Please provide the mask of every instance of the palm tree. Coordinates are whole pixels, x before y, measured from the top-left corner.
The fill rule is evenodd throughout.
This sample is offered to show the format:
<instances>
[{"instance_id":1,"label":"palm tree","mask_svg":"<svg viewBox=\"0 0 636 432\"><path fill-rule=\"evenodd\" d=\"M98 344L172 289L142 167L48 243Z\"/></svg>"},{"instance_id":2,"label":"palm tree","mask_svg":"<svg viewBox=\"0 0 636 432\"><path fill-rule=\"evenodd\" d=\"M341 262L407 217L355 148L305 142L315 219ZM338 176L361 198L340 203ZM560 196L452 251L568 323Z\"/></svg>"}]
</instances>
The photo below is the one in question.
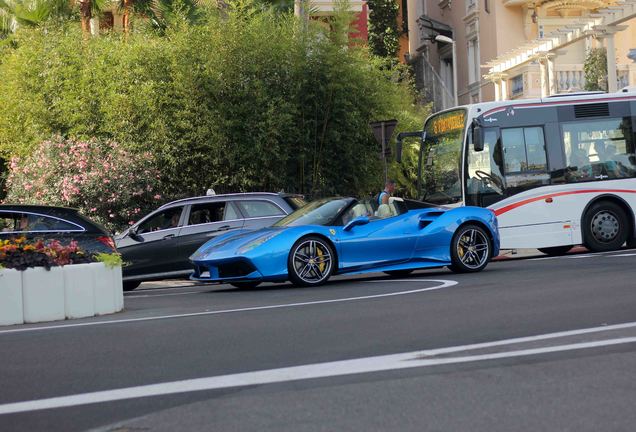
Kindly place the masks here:
<instances>
[{"instance_id":1,"label":"palm tree","mask_svg":"<svg viewBox=\"0 0 636 432\"><path fill-rule=\"evenodd\" d=\"M85 34L90 34L90 20L94 14L101 11L109 0L0 0L0 33L6 34L14 32L19 26L28 27L36 27L43 24L50 19L66 19L71 18L75 4L79 5L81 25Z\"/></svg>"},{"instance_id":2,"label":"palm tree","mask_svg":"<svg viewBox=\"0 0 636 432\"><path fill-rule=\"evenodd\" d=\"M71 15L72 9L68 0L0 0L0 32L5 34L14 32L19 26L34 27L39 25L52 18L65 18Z\"/></svg>"},{"instance_id":3,"label":"palm tree","mask_svg":"<svg viewBox=\"0 0 636 432\"><path fill-rule=\"evenodd\" d=\"M135 14L148 19L151 26L160 31L164 30L179 17L190 23L194 23L198 21L201 15L199 8L205 0L119 0L119 6L123 13L123 21L124 33L129 31L130 14Z\"/></svg>"}]
</instances>

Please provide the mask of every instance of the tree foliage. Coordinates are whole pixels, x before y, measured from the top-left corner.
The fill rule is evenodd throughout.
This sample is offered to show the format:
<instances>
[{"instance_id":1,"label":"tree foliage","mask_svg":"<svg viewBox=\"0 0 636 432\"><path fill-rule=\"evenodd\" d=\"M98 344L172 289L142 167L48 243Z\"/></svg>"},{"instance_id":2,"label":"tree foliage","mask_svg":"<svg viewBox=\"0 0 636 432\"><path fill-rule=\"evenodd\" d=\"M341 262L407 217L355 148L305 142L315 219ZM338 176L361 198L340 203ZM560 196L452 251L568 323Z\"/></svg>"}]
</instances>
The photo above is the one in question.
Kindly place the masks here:
<instances>
[{"instance_id":1,"label":"tree foliage","mask_svg":"<svg viewBox=\"0 0 636 432\"><path fill-rule=\"evenodd\" d=\"M593 48L588 51L584 63L584 73L586 82L585 86L585 90L596 91L607 91L608 86L607 77L607 52L605 48Z\"/></svg>"},{"instance_id":2,"label":"tree foliage","mask_svg":"<svg viewBox=\"0 0 636 432\"><path fill-rule=\"evenodd\" d=\"M112 140L133 151L151 151L160 166L164 195L179 196L201 193L211 186L220 191L284 190L316 195L370 193L384 182L378 148L367 123L378 119L398 118L401 130L420 129L424 114L414 105L409 83L398 78L363 47L349 45L346 39L317 25L305 30L297 18L244 3L207 11L197 26L185 22L166 28L164 33L135 31L127 35L112 34L84 41L76 25L42 30L25 28L15 36L15 48L5 54L0 66L0 157L28 156L37 144L55 134L81 139L96 138Z\"/></svg>"},{"instance_id":3,"label":"tree foliage","mask_svg":"<svg viewBox=\"0 0 636 432\"><path fill-rule=\"evenodd\" d=\"M393 59L397 57L399 48L399 40L398 15L399 8L396 0L368 0L369 14L369 45L373 54L381 57Z\"/></svg>"},{"instance_id":4,"label":"tree foliage","mask_svg":"<svg viewBox=\"0 0 636 432\"><path fill-rule=\"evenodd\" d=\"M152 210L162 201L162 196L155 191L159 181L159 174L155 166L154 158L148 152L132 154L113 142L93 139L88 141L65 140L59 136L43 142L29 156L21 158L15 157L11 160L7 184L8 193L6 198L7 202L25 204L38 204L64 206L78 208L85 214L112 230L121 229L129 225L140 216Z\"/></svg>"}]
</instances>

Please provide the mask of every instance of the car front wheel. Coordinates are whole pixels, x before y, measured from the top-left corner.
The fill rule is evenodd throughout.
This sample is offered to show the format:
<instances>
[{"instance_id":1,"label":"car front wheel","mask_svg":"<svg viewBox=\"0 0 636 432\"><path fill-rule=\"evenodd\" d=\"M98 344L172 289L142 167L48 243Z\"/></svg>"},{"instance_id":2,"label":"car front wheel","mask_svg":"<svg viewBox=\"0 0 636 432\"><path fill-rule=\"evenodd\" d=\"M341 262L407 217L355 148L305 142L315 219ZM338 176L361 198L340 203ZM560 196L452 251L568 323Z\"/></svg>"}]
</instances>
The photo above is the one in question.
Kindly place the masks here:
<instances>
[{"instance_id":1,"label":"car front wheel","mask_svg":"<svg viewBox=\"0 0 636 432\"><path fill-rule=\"evenodd\" d=\"M468 224L460 227L455 233L451 242L451 260L452 264L448 267L453 271L459 273L478 272L484 269L488 263L491 256L492 250L490 238L484 229L476 225Z\"/></svg>"},{"instance_id":2,"label":"car front wheel","mask_svg":"<svg viewBox=\"0 0 636 432\"><path fill-rule=\"evenodd\" d=\"M288 270L289 278L294 285L303 286L317 286L326 282L332 273L335 260L335 255L333 249L324 239L315 236L303 237L295 243L291 249L288 259Z\"/></svg>"}]
</instances>

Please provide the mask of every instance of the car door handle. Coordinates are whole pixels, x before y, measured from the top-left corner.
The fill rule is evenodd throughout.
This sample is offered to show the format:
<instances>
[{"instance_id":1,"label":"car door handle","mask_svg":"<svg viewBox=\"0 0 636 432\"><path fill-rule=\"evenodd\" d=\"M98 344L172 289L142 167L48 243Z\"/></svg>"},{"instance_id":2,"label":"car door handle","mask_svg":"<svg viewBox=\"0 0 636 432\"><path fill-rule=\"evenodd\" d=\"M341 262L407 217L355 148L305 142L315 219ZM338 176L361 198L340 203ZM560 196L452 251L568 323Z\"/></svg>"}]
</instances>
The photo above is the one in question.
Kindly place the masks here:
<instances>
[{"instance_id":1,"label":"car door handle","mask_svg":"<svg viewBox=\"0 0 636 432\"><path fill-rule=\"evenodd\" d=\"M168 239L175 238L175 234L169 234L163 237L164 240Z\"/></svg>"},{"instance_id":2,"label":"car door handle","mask_svg":"<svg viewBox=\"0 0 636 432\"><path fill-rule=\"evenodd\" d=\"M232 228L231 227L230 225L226 225L224 226L219 227L216 231L226 231Z\"/></svg>"}]
</instances>

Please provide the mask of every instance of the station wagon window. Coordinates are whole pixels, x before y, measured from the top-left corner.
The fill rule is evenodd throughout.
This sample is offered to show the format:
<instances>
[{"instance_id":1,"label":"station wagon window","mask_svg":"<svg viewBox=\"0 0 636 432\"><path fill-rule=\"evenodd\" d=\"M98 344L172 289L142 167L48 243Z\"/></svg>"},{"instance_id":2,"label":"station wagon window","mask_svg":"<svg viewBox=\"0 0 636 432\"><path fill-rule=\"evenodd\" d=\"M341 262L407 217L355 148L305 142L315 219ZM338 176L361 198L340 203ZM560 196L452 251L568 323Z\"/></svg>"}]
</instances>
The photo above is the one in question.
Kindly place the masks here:
<instances>
[{"instance_id":1,"label":"station wagon window","mask_svg":"<svg viewBox=\"0 0 636 432\"><path fill-rule=\"evenodd\" d=\"M0 215L0 230L3 232L27 232L50 231L82 231L81 227L63 220L36 214L15 212L2 212Z\"/></svg>"},{"instance_id":2,"label":"station wagon window","mask_svg":"<svg viewBox=\"0 0 636 432\"><path fill-rule=\"evenodd\" d=\"M194 225L217 222L225 220L230 220L239 219L238 214L231 203L221 202L211 202L209 203L205 203L192 205L189 218L188 225Z\"/></svg>"},{"instance_id":3,"label":"station wagon window","mask_svg":"<svg viewBox=\"0 0 636 432\"><path fill-rule=\"evenodd\" d=\"M630 117L625 118L618 118L562 123L563 142L565 151L567 171L566 177L567 181L572 182L636 177L636 159L634 138Z\"/></svg>"},{"instance_id":4,"label":"station wagon window","mask_svg":"<svg viewBox=\"0 0 636 432\"><path fill-rule=\"evenodd\" d=\"M259 200L255 200L251 201L247 200L245 201L237 201L237 205L239 206L241 211L246 218L263 217L272 216L285 215L282 209L273 203L269 201Z\"/></svg>"},{"instance_id":5,"label":"station wagon window","mask_svg":"<svg viewBox=\"0 0 636 432\"><path fill-rule=\"evenodd\" d=\"M155 214L140 224L137 231L139 234L162 230L178 227L179 221L184 207L174 207L172 208L166 209Z\"/></svg>"}]
</instances>

